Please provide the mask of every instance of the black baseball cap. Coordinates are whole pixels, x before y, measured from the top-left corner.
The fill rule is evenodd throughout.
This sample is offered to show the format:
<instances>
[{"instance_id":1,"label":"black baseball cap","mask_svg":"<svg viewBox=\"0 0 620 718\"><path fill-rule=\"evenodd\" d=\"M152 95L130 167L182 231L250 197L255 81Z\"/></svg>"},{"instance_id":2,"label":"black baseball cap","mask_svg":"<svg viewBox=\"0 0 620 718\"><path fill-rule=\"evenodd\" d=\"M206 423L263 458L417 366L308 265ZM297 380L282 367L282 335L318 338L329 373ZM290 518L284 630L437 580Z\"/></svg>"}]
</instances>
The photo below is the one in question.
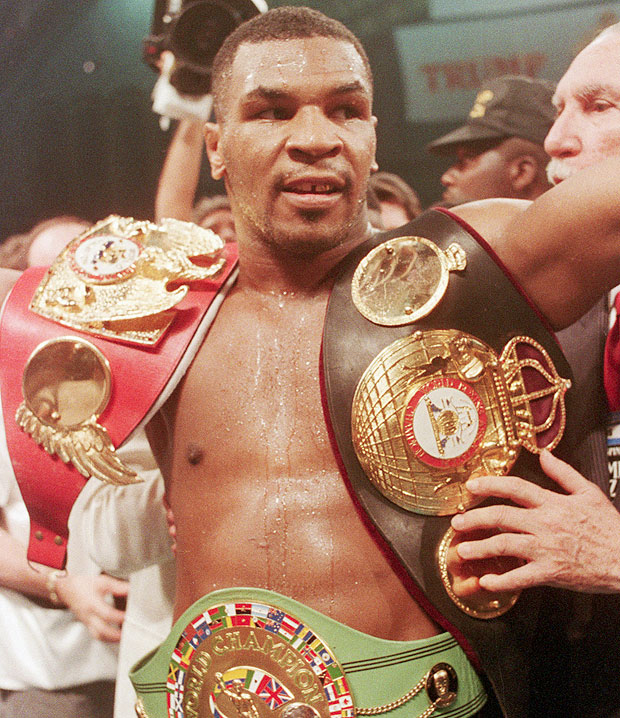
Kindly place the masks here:
<instances>
[{"instance_id":1,"label":"black baseball cap","mask_svg":"<svg viewBox=\"0 0 620 718\"><path fill-rule=\"evenodd\" d=\"M427 149L431 152L439 154L452 154L456 146L464 143L513 137L520 137L542 146L555 118L555 109L551 101L555 88L549 81L514 75L507 75L490 79L483 84L470 111L466 124L428 144Z\"/></svg>"}]
</instances>

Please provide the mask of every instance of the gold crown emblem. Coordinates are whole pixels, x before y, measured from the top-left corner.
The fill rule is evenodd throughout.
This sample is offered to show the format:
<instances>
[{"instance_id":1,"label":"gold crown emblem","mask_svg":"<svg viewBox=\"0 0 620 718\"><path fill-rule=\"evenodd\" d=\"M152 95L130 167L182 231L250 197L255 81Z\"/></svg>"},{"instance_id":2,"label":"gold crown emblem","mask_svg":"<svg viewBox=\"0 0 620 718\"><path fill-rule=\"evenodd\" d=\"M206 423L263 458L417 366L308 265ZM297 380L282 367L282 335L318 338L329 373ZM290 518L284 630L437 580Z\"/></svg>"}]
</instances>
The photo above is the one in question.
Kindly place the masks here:
<instances>
[{"instance_id":1,"label":"gold crown emblem","mask_svg":"<svg viewBox=\"0 0 620 718\"><path fill-rule=\"evenodd\" d=\"M564 396L571 385L571 381L560 376L546 350L530 337L518 336L509 341L502 353L500 359L509 394L509 400L514 413L517 436L520 442L532 453L540 453L543 449L553 450L559 442L565 429L566 419Z\"/></svg>"}]
</instances>

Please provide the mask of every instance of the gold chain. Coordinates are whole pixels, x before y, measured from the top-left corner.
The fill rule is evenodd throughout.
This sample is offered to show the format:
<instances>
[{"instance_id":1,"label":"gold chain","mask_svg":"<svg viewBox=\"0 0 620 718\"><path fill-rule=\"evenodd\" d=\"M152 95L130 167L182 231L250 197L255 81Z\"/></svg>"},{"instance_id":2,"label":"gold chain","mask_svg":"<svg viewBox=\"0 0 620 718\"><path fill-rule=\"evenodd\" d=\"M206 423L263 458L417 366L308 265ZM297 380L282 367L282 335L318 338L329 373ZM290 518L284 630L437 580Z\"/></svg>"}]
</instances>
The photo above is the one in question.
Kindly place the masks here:
<instances>
[{"instance_id":1,"label":"gold chain","mask_svg":"<svg viewBox=\"0 0 620 718\"><path fill-rule=\"evenodd\" d=\"M356 708L355 712L357 716L373 716L389 712L402 706L420 693L425 686L431 672L429 672L412 688L400 698L384 705L371 708ZM440 699L438 699L431 704L418 718L429 718L434 712Z\"/></svg>"},{"instance_id":2,"label":"gold chain","mask_svg":"<svg viewBox=\"0 0 620 718\"><path fill-rule=\"evenodd\" d=\"M149 718L144 708L144 706L141 699L138 699L135 704L135 711L138 718Z\"/></svg>"},{"instance_id":3,"label":"gold chain","mask_svg":"<svg viewBox=\"0 0 620 718\"><path fill-rule=\"evenodd\" d=\"M384 705L371 708L355 708L355 712L356 716L372 716L390 712L400 707L419 694L425 686L430 674L430 670L416 685L400 698ZM430 718L442 698L438 698L426 709L417 718ZM149 718L145 710L141 698L135 704L135 711L138 718Z\"/></svg>"}]
</instances>

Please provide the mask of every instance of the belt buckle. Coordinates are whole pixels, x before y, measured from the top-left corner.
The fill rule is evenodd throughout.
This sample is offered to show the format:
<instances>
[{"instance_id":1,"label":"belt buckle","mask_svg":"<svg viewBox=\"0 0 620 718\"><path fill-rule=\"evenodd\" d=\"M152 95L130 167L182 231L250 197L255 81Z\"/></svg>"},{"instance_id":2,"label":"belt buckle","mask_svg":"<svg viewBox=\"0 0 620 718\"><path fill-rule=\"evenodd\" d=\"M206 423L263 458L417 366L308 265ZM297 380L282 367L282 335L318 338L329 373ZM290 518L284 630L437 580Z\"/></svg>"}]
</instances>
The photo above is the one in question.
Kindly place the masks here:
<instances>
[{"instance_id":1,"label":"belt buckle","mask_svg":"<svg viewBox=\"0 0 620 718\"><path fill-rule=\"evenodd\" d=\"M217 255L223 246L222 240L211 231L181 220L165 219L159 224L113 215L98 223L70 242L54 261L35 292L29 307L34 313L71 329L95 336L142 346L155 346L168 329L175 316L174 309L186 295L191 282L214 279L225 265L225 259ZM200 259L202 264L195 263L192 259Z\"/></svg>"},{"instance_id":2,"label":"belt buckle","mask_svg":"<svg viewBox=\"0 0 620 718\"><path fill-rule=\"evenodd\" d=\"M216 718L258 718L270 715L278 708L280 718L355 718L353 699L343 670L329 647L303 622L277 607L261 603L244 602L214 605L195 617L182 632L170 660L167 688L168 716L176 718L197 718L201 715L212 715Z\"/></svg>"},{"instance_id":3,"label":"belt buckle","mask_svg":"<svg viewBox=\"0 0 620 718\"><path fill-rule=\"evenodd\" d=\"M527 336L513 337L500 354L476 337L454 329L433 329L415 332L390 344L375 357L360 379L353 399L351 424L353 445L361 465L369 479L386 498L409 511L427 515L450 515L474 506L480 499L467 492L465 485L467 478L487 474L506 474L514 464L522 447L534 453L555 448L562 436L565 424L564 394L571 382L559 376L543 346Z\"/></svg>"},{"instance_id":4,"label":"belt buckle","mask_svg":"<svg viewBox=\"0 0 620 718\"><path fill-rule=\"evenodd\" d=\"M403 696L384 705L370 708L356 708L343 668L325 641L309 626L278 607L258 602L216 604L196 616L183 630L171 655L166 689L169 718L196 718L207 715L217 718L269 718L277 710L277 718L350 718L388 713L407 703L425 690L430 703L421 715L430 716L435 709L448 706L457 699L458 679L455 670L447 663L437 663ZM143 706L136 706L138 716L146 716Z\"/></svg>"},{"instance_id":5,"label":"belt buckle","mask_svg":"<svg viewBox=\"0 0 620 718\"><path fill-rule=\"evenodd\" d=\"M433 329L417 331L390 344L375 357L360 379L353 400L351 419L352 440L359 462L372 484L391 502L409 511L432 516L451 515L475 506L481 499L469 493L465 485L468 478L488 474L506 475L515 463L523 446L532 453L555 448L563 434L565 426L564 395L571 383L558 374L548 353L538 342L527 336L512 337L500 354L476 337L454 329ZM448 558L453 547L454 532L448 531L439 549L437 559L441 578L448 595L462 611L477 618L494 618L508 611L515 603L519 594L492 594L481 591L467 600L458 597Z\"/></svg>"}]
</instances>

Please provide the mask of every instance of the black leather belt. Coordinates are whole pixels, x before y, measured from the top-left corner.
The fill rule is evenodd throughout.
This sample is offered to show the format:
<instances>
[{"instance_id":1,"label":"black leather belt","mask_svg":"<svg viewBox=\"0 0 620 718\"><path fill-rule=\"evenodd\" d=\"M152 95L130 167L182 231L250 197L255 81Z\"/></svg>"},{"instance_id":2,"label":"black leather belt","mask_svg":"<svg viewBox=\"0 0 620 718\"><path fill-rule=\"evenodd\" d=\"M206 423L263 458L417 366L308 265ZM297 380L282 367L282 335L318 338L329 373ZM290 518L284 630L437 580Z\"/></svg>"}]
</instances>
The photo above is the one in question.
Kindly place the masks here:
<instances>
[{"instance_id":1,"label":"black leather belt","mask_svg":"<svg viewBox=\"0 0 620 718\"><path fill-rule=\"evenodd\" d=\"M359 502L413 581L412 592L429 613L474 651L492 684L504 714L510 718L526 716L529 690L531 649L536 637L538 612L545 593L544 589L525 590L511 611L491 620L474 618L461 611L449 597L439 575L437 549L450 523L450 516L426 516L411 512L394 504L375 488L360 466L351 438L351 414L353 397L361 377L368 366L383 349L398 339L426 329L458 329L480 339L499 353L513 336L524 335L533 338L545 348L561 376L570 378L571 372L553 335L489 251L451 215L433 209L398 230L378 235L353 252L345 261L329 300L323 339L323 367L326 396L334 437L351 486ZM466 251L467 265L464 271L452 273L444 298L428 316L408 326L380 326L364 318L351 300L351 281L360 260L374 247L390 238L412 235L429 238L444 250L455 241ZM522 450L511 472L550 488L551 484L541 471L537 456ZM564 456L575 429L567 424L564 438L554 453Z\"/></svg>"}]
</instances>

